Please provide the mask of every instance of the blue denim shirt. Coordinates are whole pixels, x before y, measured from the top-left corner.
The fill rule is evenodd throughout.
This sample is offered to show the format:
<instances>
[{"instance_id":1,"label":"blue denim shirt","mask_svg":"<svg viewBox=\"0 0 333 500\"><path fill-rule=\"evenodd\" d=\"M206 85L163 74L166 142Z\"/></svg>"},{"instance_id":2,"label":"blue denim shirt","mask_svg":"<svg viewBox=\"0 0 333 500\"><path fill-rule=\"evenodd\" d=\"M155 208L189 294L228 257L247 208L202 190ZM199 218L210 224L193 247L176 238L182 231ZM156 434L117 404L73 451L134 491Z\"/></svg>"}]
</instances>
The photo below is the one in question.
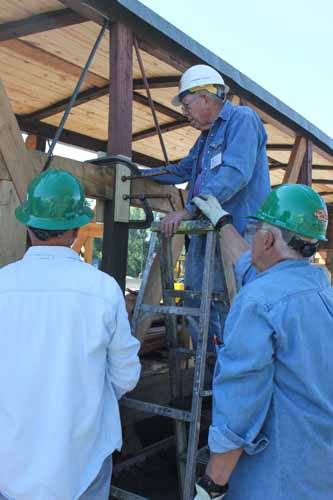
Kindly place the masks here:
<instances>
[{"instance_id":1,"label":"blue denim shirt","mask_svg":"<svg viewBox=\"0 0 333 500\"><path fill-rule=\"evenodd\" d=\"M201 168L200 194L210 194L215 196L227 211L233 215L235 227L243 234L247 221L246 217L253 214L261 204L270 191L270 183L268 165L266 153L266 144L267 134L259 117L251 108L244 106L233 106L228 100L223 106L219 115L208 133L201 134L187 156L176 165L168 165L168 168L172 173L154 177L156 181L166 184L177 184L189 181L189 193L186 208L194 214L196 210L195 205L191 204L195 182Z\"/></svg>"},{"instance_id":2,"label":"blue denim shirt","mask_svg":"<svg viewBox=\"0 0 333 500\"><path fill-rule=\"evenodd\" d=\"M209 433L209 446L212 452L223 452L242 447L244 451L231 477L230 490L226 498L232 500L331 500L333 495L333 386L331 377L333 354L333 291L323 270L315 267L306 259L284 261L261 273L242 288L233 303L225 325L224 344L219 351L214 377L213 392L213 420Z\"/></svg>"}]
</instances>

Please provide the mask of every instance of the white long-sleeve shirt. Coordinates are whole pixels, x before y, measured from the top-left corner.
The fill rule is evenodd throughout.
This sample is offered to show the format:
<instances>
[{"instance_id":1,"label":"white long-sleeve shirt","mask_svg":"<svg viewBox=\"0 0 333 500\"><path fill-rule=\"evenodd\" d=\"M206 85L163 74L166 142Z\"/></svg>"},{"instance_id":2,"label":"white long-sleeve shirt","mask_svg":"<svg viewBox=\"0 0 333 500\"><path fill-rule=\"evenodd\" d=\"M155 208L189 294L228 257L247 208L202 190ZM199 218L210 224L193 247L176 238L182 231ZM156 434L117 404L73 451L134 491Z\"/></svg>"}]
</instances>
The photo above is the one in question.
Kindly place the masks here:
<instances>
[{"instance_id":1,"label":"white long-sleeve shirt","mask_svg":"<svg viewBox=\"0 0 333 500\"><path fill-rule=\"evenodd\" d=\"M76 500L95 478L105 458L122 445L122 436L118 400L124 393L133 389L139 380L140 366L138 357L139 343L131 334L123 297L119 287L113 278L82 262L74 251L65 247L36 246L29 249L23 259L0 270L0 493L16 500Z\"/></svg>"}]
</instances>

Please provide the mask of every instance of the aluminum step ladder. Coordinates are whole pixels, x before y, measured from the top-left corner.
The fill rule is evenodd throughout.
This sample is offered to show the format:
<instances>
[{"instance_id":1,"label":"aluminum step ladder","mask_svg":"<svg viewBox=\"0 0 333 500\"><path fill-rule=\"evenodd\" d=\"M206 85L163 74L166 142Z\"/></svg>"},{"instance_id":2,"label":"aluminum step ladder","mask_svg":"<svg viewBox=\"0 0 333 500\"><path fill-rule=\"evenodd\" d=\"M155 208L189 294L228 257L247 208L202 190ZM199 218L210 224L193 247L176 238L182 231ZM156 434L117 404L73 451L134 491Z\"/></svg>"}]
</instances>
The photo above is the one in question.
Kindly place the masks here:
<instances>
[{"instance_id":1,"label":"aluminum step ladder","mask_svg":"<svg viewBox=\"0 0 333 500\"><path fill-rule=\"evenodd\" d=\"M163 237L160 231L160 223L153 223L151 241L141 286L137 299L132 322L132 329L134 333L139 322L144 320L148 315L161 314L165 315L166 333L167 337L169 361L169 373L171 401L181 401L183 396L181 378L181 361L190 357L194 357L194 372L192 402L190 411L177 408L171 405L167 406L143 401L127 397L120 400L123 406L156 415L172 418L175 424L178 475L182 500L192 500L196 476L196 470L202 406L203 398L211 396L212 390L204 390L204 380L207 356L207 349L210 312L212 300L230 303L236 290L232 264L226 260L221 243L222 268L224 272L228 294L213 293L215 252L218 233L208 220L204 219L189 221L183 221L178 228L177 234L197 234L206 235L206 242L202 290L192 291L179 291L174 289L173 263L171 239ZM162 287L162 305L143 304L146 284L156 251L158 235L160 242L160 263ZM197 346L195 351L179 346L177 330L177 317L184 317L198 330ZM200 307L187 307L177 305L175 298L201 298Z\"/></svg>"}]
</instances>

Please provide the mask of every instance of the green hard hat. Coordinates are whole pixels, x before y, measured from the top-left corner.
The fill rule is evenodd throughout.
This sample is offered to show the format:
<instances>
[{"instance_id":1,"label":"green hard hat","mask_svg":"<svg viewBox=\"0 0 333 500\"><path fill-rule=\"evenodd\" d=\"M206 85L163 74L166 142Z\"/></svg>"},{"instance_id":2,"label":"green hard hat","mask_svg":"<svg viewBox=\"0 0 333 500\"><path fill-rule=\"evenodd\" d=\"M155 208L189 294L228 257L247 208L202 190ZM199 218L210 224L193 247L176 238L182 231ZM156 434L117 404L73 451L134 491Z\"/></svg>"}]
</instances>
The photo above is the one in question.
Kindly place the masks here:
<instances>
[{"instance_id":1,"label":"green hard hat","mask_svg":"<svg viewBox=\"0 0 333 500\"><path fill-rule=\"evenodd\" d=\"M94 216L93 212L87 205L83 188L78 180L75 176L64 170L49 169L34 178L29 185L27 190L26 201L20 206L16 208L15 213L17 219L25 225L40 229L55 230L66 230L80 227L90 222Z\"/></svg>"},{"instance_id":2,"label":"green hard hat","mask_svg":"<svg viewBox=\"0 0 333 500\"><path fill-rule=\"evenodd\" d=\"M313 189L308 186L300 184L285 184L276 188L270 193L256 213L253 218L314 239L326 241L325 236L328 222L327 207L323 200Z\"/></svg>"}]
</instances>

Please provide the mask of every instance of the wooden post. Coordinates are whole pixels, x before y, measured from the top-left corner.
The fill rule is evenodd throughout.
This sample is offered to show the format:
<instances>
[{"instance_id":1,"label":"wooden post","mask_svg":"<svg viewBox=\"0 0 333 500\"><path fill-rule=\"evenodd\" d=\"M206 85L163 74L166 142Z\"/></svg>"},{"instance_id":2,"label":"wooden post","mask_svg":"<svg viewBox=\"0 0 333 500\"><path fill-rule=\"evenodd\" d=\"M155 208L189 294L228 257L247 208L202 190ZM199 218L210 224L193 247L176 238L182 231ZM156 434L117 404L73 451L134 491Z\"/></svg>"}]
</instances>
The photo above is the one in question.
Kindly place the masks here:
<instances>
[{"instance_id":1,"label":"wooden post","mask_svg":"<svg viewBox=\"0 0 333 500\"><path fill-rule=\"evenodd\" d=\"M109 131L107 151L109 155L114 154L121 154L131 157L132 143L132 115L133 77L132 73L133 61L133 35L131 30L126 26L118 22L112 25L110 35L110 89L109 112ZM125 289L128 243L128 223L114 222L114 203L115 195L112 201L105 201L102 269L116 279L123 290Z\"/></svg>"},{"instance_id":2,"label":"wooden post","mask_svg":"<svg viewBox=\"0 0 333 500\"><path fill-rule=\"evenodd\" d=\"M310 140L306 139L306 148L302 164L297 182L301 184L305 184L311 186L312 184L312 143Z\"/></svg>"}]
</instances>

